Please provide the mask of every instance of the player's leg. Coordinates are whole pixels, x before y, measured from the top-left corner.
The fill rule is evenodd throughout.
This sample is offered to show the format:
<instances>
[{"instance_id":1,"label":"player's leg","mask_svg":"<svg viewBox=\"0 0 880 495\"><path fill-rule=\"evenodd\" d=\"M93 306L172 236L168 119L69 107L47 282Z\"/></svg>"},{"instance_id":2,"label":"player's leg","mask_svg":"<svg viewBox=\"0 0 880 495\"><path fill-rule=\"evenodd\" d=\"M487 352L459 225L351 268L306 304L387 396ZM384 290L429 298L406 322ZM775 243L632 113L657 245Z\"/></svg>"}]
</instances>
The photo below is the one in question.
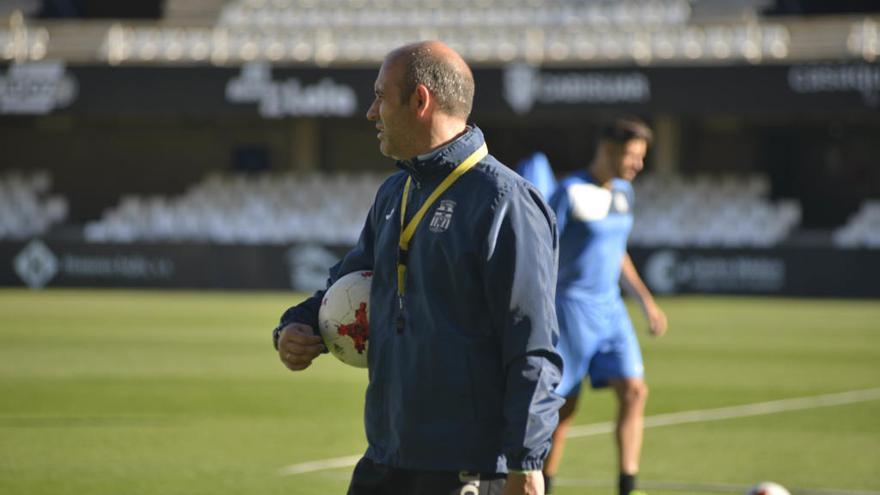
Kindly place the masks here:
<instances>
[{"instance_id":1,"label":"player's leg","mask_svg":"<svg viewBox=\"0 0 880 495\"><path fill-rule=\"evenodd\" d=\"M572 394L566 397L566 401L559 411L559 423L553 434L551 448L545 460L543 471L545 480L545 491L548 495L552 493L552 481L558 470L563 455L567 432L573 421L579 397L579 389Z\"/></svg>"},{"instance_id":2,"label":"player's leg","mask_svg":"<svg viewBox=\"0 0 880 495\"><path fill-rule=\"evenodd\" d=\"M615 391L618 401L618 412L616 432L616 439L618 447L618 460L622 484L626 486L620 492L625 495L634 488L634 477L638 474L640 457L643 439L644 411L648 393L647 386L642 378L611 379L610 383Z\"/></svg>"},{"instance_id":3,"label":"player's leg","mask_svg":"<svg viewBox=\"0 0 880 495\"><path fill-rule=\"evenodd\" d=\"M609 339L602 344L601 350L593 360L589 373L594 387L611 386L614 390L618 405L616 436L618 451L619 479L619 494L627 495L634 489L639 468L639 463L643 437L644 410L648 392L643 378L644 368L641 353L636 336L625 307L621 301L609 310L609 325L612 331Z\"/></svg>"},{"instance_id":4,"label":"player's leg","mask_svg":"<svg viewBox=\"0 0 880 495\"><path fill-rule=\"evenodd\" d=\"M581 383L586 375L592 357L596 350L598 343L595 333L591 328L594 324L594 315L590 314L590 307L575 299L557 297L556 302L557 315L560 329L560 337L556 348L563 360L563 373L560 383L557 387L556 392L567 399L559 413L559 424L553 434L551 448L544 465L545 493L552 493L553 476L556 474L562 459L567 431L574 419Z\"/></svg>"}]
</instances>

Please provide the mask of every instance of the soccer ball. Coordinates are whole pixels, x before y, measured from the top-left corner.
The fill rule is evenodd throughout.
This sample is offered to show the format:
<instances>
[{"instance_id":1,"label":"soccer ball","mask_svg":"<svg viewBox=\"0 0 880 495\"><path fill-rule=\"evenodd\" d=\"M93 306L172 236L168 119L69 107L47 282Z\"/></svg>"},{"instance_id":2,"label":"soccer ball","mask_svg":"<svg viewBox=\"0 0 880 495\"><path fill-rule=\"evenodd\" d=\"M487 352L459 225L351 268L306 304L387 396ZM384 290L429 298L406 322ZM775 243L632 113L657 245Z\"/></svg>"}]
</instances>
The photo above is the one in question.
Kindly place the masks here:
<instances>
[{"instance_id":1,"label":"soccer ball","mask_svg":"<svg viewBox=\"0 0 880 495\"><path fill-rule=\"evenodd\" d=\"M747 495L790 495L789 491L779 484L771 482L761 482L751 488L747 493Z\"/></svg>"},{"instance_id":2,"label":"soccer ball","mask_svg":"<svg viewBox=\"0 0 880 495\"><path fill-rule=\"evenodd\" d=\"M321 335L328 350L337 358L344 363L355 367L366 368L369 333L369 300L372 278L372 271L356 271L339 278L324 294L319 311L319 327Z\"/></svg>"}]
</instances>

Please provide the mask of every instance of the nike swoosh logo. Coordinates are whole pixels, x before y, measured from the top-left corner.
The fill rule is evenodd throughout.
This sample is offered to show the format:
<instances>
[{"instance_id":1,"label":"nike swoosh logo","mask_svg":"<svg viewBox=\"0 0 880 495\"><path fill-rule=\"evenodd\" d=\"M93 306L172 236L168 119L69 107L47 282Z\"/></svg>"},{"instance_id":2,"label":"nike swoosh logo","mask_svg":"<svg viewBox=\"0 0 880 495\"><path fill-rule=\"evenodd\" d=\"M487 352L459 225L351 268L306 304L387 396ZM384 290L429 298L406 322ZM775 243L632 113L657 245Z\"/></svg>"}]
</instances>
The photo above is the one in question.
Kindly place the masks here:
<instances>
[{"instance_id":1,"label":"nike swoosh logo","mask_svg":"<svg viewBox=\"0 0 880 495\"><path fill-rule=\"evenodd\" d=\"M385 218L386 220L390 220L395 211L396 207L394 208L392 208L392 209L389 213L385 215Z\"/></svg>"}]
</instances>

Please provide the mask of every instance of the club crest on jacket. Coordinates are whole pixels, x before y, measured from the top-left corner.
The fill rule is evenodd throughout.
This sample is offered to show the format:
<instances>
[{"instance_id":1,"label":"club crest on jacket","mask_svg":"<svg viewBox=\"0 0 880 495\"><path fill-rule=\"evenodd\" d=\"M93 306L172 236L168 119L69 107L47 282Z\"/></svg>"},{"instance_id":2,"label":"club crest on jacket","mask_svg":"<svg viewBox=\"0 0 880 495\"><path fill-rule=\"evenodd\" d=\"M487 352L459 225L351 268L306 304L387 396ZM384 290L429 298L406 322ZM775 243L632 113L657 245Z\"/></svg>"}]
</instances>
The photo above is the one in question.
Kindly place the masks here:
<instances>
[{"instance_id":1,"label":"club crest on jacket","mask_svg":"<svg viewBox=\"0 0 880 495\"><path fill-rule=\"evenodd\" d=\"M431 220L429 227L430 231L436 233L441 233L447 230L450 227L453 211L456 204L453 200L441 200L439 205L435 211L434 215Z\"/></svg>"}]
</instances>

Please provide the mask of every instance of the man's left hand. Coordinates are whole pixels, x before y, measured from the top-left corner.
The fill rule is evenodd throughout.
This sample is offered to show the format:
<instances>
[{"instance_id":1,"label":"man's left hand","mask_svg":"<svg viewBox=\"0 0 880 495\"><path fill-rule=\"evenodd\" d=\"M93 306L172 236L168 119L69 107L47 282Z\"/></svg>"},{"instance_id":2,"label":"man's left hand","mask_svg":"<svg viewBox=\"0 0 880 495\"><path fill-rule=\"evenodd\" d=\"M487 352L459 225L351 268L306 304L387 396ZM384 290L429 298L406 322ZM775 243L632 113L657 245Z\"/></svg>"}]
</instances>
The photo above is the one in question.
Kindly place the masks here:
<instances>
[{"instance_id":1,"label":"man's left hand","mask_svg":"<svg viewBox=\"0 0 880 495\"><path fill-rule=\"evenodd\" d=\"M517 472L512 472L508 474L503 493L503 495L544 495L544 481L542 472L538 469L533 471Z\"/></svg>"}]
</instances>

